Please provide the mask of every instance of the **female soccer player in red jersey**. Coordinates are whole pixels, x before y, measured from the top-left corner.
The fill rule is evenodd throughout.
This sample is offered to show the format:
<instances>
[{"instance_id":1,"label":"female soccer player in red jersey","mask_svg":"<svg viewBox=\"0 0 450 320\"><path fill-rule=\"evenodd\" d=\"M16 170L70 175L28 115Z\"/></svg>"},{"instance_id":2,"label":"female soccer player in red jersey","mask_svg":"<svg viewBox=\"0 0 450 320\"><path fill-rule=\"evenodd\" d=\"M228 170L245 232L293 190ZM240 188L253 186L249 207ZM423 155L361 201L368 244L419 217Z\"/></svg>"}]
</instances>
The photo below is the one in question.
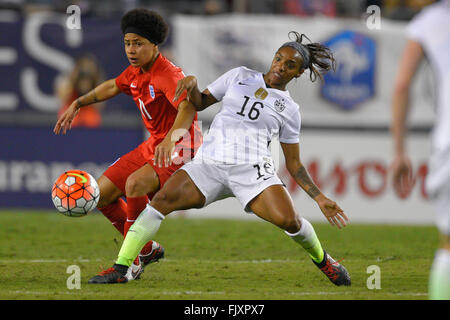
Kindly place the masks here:
<instances>
[{"instance_id":1,"label":"female soccer player in red jersey","mask_svg":"<svg viewBox=\"0 0 450 320\"><path fill-rule=\"evenodd\" d=\"M288 171L302 189L315 201L330 224L341 228L347 224L348 218L341 208L333 201L325 196L313 182L300 160L300 130L301 124L300 107L291 97L286 87L291 80L299 77L309 69L311 81L322 77L322 73L334 68L335 62L331 50L319 43L302 44L303 35L292 32L297 38L282 45L276 52L269 71L265 74L245 67L234 68L209 85L202 93L198 90L196 78L190 75L179 82L175 97L186 91L199 111L219 101L223 102L222 108L215 116L203 143L194 159L170 177L165 186L158 192L133 225L123 244L115 265L89 280L93 284L127 282L125 276L135 256L146 242L156 234L164 217L176 210L204 207L223 198L233 196L237 198L245 211L250 212L284 230L287 235L306 250L314 263L336 286L351 286L350 275L344 266L334 259L323 249L312 225L297 213L290 196L275 171L274 164L268 145L274 136L278 135Z\"/></svg>"},{"instance_id":2,"label":"female soccer player in red jersey","mask_svg":"<svg viewBox=\"0 0 450 320\"><path fill-rule=\"evenodd\" d=\"M121 157L108 168L98 180L100 191L100 199L97 207L125 237L128 230L138 216L143 211L153 194L162 187L171 174L192 158L196 150L202 144L202 134L196 123L197 116L195 108L186 98L186 94L173 101L178 80L185 78L182 71L159 53L158 46L167 38L168 26L161 16L155 12L144 9L135 9L126 13L121 19L121 28L124 35L125 52L131 65L118 77L104 82L85 95L75 100L57 122L54 129L55 134L66 133L80 108L84 106L109 99L122 92L132 96L140 112L145 126L150 134L149 138L135 149ZM155 242L149 241L135 260L133 272L135 279L142 271L144 266L161 258L165 250ZM126 202L122 200L121 196L126 196Z\"/></svg>"}]
</instances>

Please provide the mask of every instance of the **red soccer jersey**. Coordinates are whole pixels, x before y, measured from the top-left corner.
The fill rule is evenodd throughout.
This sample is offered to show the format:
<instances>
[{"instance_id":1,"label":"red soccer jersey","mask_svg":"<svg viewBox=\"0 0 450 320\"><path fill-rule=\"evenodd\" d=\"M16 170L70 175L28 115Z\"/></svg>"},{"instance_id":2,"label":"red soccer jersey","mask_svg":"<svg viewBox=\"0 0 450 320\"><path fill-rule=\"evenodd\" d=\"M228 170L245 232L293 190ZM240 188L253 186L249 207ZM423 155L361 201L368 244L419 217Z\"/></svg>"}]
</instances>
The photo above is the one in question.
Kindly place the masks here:
<instances>
[{"instance_id":1,"label":"red soccer jersey","mask_svg":"<svg viewBox=\"0 0 450 320\"><path fill-rule=\"evenodd\" d=\"M154 154L155 148L165 137L167 133L171 128L176 118L178 106L186 97L186 92L182 94L177 101L173 101L177 84L180 79L185 78L181 68L176 66L160 53L151 68L146 72L142 72L141 68L130 66L122 72L122 74L115 79L115 81L120 90L126 94L131 95L139 109L145 126L150 134L147 145L149 154L145 155L151 158ZM202 134L200 129L197 124L197 113L189 130L190 139L180 139L177 144L182 143L183 148L189 148L196 151L202 142Z\"/></svg>"}]
</instances>

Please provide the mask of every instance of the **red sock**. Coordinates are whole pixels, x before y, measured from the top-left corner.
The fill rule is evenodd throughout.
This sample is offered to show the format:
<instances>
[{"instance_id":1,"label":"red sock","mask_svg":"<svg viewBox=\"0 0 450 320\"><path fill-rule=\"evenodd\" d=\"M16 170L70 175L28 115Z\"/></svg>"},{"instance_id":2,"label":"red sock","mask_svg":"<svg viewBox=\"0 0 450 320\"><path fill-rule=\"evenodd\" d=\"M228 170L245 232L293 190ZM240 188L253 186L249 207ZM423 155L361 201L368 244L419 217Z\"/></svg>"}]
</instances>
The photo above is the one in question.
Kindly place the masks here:
<instances>
[{"instance_id":1,"label":"red sock","mask_svg":"<svg viewBox=\"0 0 450 320\"><path fill-rule=\"evenodd\" d=\"M98 208L99 212L100 210L104 216L109 219L115 228L124 236L124 227L126 222L127 214L127 203L120 197L117 201L101 208Z\"/></svg>"},{"instance_id":2,"label":"red sock","mask_svg":"<svg viewBox=\"0 0 450 320\"><path fill-rule=\"evenodd\" d=\"M149 241L143 248L140 252L140 254L145 255L149 254L152 250L153 241Z\"/></svg>"},{"instance_id":3,"label":"red sock","mask_svg":"<svg viewBox=\"0 0 450 320\"><path fill-rule=\"evenodd\" d=\"M127 197L127 218L124 227L124 235L125 237L129 229L134 222L138 217L140 213L144 210L149 201L148 197L146 196L143 196L139 197Z\"/></svg>"}]
</instances>

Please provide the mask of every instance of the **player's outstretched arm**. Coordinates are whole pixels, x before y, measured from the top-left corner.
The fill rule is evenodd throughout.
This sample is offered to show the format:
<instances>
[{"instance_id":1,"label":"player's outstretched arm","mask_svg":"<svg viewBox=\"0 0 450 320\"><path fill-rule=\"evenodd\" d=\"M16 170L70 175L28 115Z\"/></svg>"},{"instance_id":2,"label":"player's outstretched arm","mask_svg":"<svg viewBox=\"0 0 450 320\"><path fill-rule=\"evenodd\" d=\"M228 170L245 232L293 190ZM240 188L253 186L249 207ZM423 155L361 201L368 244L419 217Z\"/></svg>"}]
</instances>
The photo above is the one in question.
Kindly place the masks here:
<instances>
[{"instance_id":1,"label":"player's outstretched arm","mask_svg":"<svg viewBox=\"0 0 450 320\"><path fill-rule=\"evenodd\" d=\"M188 76L178 81L176 90L175 95L173 100L176 101L184 91L187 91L187 95L188 99L195 107L197 111L201 111L205 109L214 103L218 102L212 94L206 89L202 92L198 89L197 80L194 76Z\"/></svg>"},{"instance_id":2,"label":"player's outstretched arm","mask_svg":"<svg viewBox=\"0 0 450 320\"><path fill-rule=\"evenodd\" d=\"M59 134L62 130L62 134L65 134L71 127L72 122L81 107L103 101L115 96L121 92L115 82L115 79L111 79L104 82L86 94L73 101L67 110L61 115L56 124L54 128L54 134Z\"/></svg>"},{"instance_id":3,"label":"player's outstretched arm","mask_svg":"<svg viewBox=\"0 0 450 320\"><path fill-rule=\"evenodd\" d=\"M397 194L401 197L408 195L412 187L412 165L408 155L405 149L406 121L409 110L409 93L411 84L418 66L423 58L423 50L420 44L413 40L408 40L402 56L400 65L397 73L394 90L392 98L392 108L391 133L393 138L395 157L391 166L393 177L393 186Z\"/></svg>"},{"instance_id":4,"label":"player's outstretched arm","mask_svg":"<svg viewBox=\"0 0 450 320\"><path fill-rule=\"evenodd\" d=\"M327 198L314 183L310 177L306 169L303 165L300 160L299 144L297 143L291 144L281 143L282 149L285 157L286 167L291 175L297 183L310 197L316 201L324 215L331 225L335 225L339 228L347 226L348 218L340 207L333 201Z\"/></svg>"},{"instance_id":5,"label":"player's outstretched arm","mask_svg":"<svg viewBox=\"0 0 450 320\"><path fill-rule=\"evenodd\" d=\"M192 103L184 99L179 105L177 115L173 124L171 128L166 135L164 139L155 149L155 153L154 164L160 167L164 165L167 167L172 164L172 154L174 150L176 142L186 134L191 126L194 120L196 113L196 109Z\"/></svg>"}]
</instances>

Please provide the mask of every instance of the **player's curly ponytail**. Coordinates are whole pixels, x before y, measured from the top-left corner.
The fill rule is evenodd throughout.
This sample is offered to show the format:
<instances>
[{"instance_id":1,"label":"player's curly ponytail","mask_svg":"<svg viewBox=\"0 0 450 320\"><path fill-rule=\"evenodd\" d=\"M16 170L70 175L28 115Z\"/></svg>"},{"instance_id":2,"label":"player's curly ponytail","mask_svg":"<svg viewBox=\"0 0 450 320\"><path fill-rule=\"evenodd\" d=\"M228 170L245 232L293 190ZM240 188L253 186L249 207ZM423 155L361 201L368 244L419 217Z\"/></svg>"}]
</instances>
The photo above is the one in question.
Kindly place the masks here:
<instances>
[{"instance_id":1,"label":"player's curly ponytail","mask_svg":"<svg viewBox=\"0 0 450 320\"><path fill-rule=\"evenodd\" d=\"M302 68L310 70L310 79L314 82L318 76L323 83L323 74L327 72L332 69L334 71L336 67L336 62L333 55L332 51L327 47L319 43L313 43L303 44L303 38L308 39L311 43L311 41L306 35L297 33L296 31L290 31L288 34L289 38L292 33L295 37L294 42L288 42L282 46L290 46L296 48L300 53L303 56L304 64Z\"/></svg>"}]
</instances>

